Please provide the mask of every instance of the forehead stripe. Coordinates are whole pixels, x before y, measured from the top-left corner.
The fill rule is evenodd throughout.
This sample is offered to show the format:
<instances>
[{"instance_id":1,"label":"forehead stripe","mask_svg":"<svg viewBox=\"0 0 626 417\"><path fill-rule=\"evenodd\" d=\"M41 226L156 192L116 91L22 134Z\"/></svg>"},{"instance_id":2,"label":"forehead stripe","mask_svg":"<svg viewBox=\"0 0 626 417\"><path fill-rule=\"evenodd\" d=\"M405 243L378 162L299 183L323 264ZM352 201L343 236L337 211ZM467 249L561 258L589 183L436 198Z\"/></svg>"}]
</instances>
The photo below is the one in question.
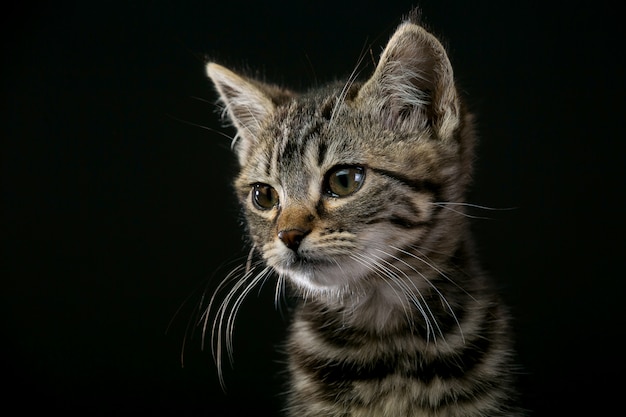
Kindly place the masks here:
<instances>
[{"instance_id":1,"label":"forehead stripe","mask_svg":"<svg viewBox=\"0 0 626 417\"><path fill-rule=\"evenodd\" d=\"M325 141L320 140L318 144L318 156L317 160L318 166L322 166L326 156L328 150L328 146Z\"/></svg>"},{"instance_id":2,"label":"forehead stripe","mask_svg":"<svg viewBox=\"0 0 626 417\"><path fill-rule=\"evenodd\" d=\"M409 178L404 175L403 174L387 170L373 167L368 167L373 171L381 175L385 176L401 183L407 186L413 190L417 192L428 192L434 195L438 194L441 188L440 185L428 180L417 180Z\"/></svg>"},{"instance_id":3,"label":"forehead stripe","mask_svg":"<svg viewBox=\"0 0 626 417\"><path fill-rule=\"evenodd\" d=\"M323 124L318 121L314 121L314 122L302 127L302 132L297 137L294 135L290 135L283 138L280 150L277 156L279 165L284 160L289 161L300 156L304 155L304 147L311 144L311 138L317 136Z\"/></svg>"}]
</instances>

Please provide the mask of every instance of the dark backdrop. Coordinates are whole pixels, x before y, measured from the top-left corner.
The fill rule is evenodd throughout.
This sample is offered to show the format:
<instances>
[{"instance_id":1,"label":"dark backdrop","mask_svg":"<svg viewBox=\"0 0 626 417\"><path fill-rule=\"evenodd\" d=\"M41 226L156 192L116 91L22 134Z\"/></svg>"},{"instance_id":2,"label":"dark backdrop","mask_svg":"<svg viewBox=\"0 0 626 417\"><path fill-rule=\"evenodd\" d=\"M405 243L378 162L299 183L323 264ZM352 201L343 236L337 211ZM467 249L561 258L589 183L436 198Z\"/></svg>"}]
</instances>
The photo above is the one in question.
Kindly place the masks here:
<instances>
[{"instance_id":1,"label":"dark backdrop","mask_svg":"<svg viewBox=\"0 0 626 417\"><path fill-rule=\"evenodd\" d=\"M299 89L350 74L361 53L371 48L375 56L414 1L356 2L206 2L53 2L14 9L3 5L1 102L3 247L1 301L2 408L18 407L19 413L48 410L73 415L273 415L279 409L282 360L278 347L286 322L273 307L273 283L250 296L241 309L235 332L235 367L225 367L226 394L220 388L210 351L201 349L201 334L189 327L206 286L213 288L245 252L230 182L236 166L222 129L212 104L216 98L203 70L206 55L237 68L256 69L267 79ZM575 414L602 415L619 402L623 386L624 272L624 54L622 24L614 16L616 11L600 2L560 7L548 2L480 2L420 1L426 23L446 40L459 82L478 119L481 139L472 203L511 210L472 213L490 218L473 222L484 264L497 280L514 312L526 405L538 416Z\"/></svg>"}]
</instances>

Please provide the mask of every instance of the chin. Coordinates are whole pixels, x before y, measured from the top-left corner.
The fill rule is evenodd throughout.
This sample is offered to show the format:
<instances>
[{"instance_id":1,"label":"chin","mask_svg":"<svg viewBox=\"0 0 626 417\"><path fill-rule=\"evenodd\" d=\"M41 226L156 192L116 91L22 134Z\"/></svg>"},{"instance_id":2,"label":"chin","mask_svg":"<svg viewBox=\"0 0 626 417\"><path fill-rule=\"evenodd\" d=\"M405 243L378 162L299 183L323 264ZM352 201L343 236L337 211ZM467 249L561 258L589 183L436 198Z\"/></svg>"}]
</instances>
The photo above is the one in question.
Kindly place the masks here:
<instances>
[{"instance_id":1,"label":"chin","mask_svg":"<svg viewBox=\"0 0 626 417\"><path fill-rule=\"evenodd\" d=\"M304 261L292 263L287 266L283 265L273 267L280 275L288 278L290 282L300 289L305 296L330 296L334 298L348 294L352 294L364 291L365 268L354 262L346 261L324 262Z\"/></svg>"}]
</instances>

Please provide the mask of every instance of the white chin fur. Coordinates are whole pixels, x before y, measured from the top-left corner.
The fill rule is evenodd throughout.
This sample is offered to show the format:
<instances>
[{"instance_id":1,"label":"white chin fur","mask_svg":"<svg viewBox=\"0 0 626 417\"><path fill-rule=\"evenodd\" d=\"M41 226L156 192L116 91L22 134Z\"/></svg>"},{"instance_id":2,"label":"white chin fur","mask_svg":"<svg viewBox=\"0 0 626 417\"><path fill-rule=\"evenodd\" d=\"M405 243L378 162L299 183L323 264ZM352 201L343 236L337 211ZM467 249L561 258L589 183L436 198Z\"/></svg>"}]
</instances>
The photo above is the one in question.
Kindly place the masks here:
<instances>
[{"instance_id":1,"label":"white chin fur","mask_svg":"<svg viewBox=\"0 0 626 417\"><path fill-rule=\"evenodd\" d=\"M315 269L307 270L297 270L292 268L276 266L274 267L279 274L286 277L306 294L333 295L345 294L347 292L353 292L360 287L358 280L365 274L366 270L358 265L343 265L340 267L336 265L332 265L316 266Z\"/></svg>"},{"instance_id":2,"label":"white chin fur","mask_svg":"<svg viewBox=\"0 0 626 417\"><path fill-rule=\"evenodd\" d=\"M284 271L283 275L299 288L303 297L317 300L336 306L340 306L346 309L346 314L343 318L347 325L354 325L378 332L388 328L393 327L392 320L396 321L405 317L406 311L411 308L409 301L401 292L388 285L376 281L360 282L356 280L346 272L333 267L335 274L341 272L348 276L340 276L334 275L330 280L327 275L322 277L306 272Z\"/></svg>"}]
</instances>

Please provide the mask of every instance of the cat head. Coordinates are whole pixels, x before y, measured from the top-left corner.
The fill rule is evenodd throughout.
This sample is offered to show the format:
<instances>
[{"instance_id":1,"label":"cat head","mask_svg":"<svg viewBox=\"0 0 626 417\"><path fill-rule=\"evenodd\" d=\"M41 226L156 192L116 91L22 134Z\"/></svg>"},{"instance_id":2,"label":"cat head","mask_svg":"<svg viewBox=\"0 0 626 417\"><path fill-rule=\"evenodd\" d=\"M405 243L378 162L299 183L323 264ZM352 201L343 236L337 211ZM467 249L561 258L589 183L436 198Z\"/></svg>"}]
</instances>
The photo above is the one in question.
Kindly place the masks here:
<instances>
[{"instance_id":1,"label":"cat head","mask_svg":"<svg viewBox=\"0 0 626 417\"><path fill-rule=\"evenodd\" d=\"M464 112L455 86L452 68L442 44L417 23L408 21L400 25L387 44L371 77L364 82L350 81L299 94L240 75L215 63L208 63L207 71L219 94L224 113L238 131L232 144L241 168L234 184L245 213L252 243L269 266L304 290L321 294L365 290L379 280L370 277L384 271L386 263L413 246L440 252L456 244L461 217L439 209L437 202L462 201L470 177L473 139L469 115Z\"/></svg>"}]
</instances>

